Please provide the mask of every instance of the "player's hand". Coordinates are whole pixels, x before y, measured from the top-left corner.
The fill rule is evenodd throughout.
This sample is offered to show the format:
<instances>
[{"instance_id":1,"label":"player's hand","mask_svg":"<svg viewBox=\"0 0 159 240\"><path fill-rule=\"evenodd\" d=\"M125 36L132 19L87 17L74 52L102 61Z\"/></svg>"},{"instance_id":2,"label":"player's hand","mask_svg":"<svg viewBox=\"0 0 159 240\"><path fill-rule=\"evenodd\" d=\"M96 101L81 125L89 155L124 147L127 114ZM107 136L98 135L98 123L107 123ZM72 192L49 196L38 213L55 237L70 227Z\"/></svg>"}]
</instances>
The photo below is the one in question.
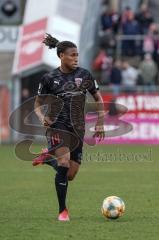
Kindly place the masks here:
<instances>
[{"instance_id":1,"label":"player's hand","mask_svg":"<svg viewBox=\"0 0 159 240\"><path fill-rule=\"evenodd\" d=\"M53 123L53 122L48 116L44 116L46 117L43 117L42 121L41 121L44 127L48 127L52 125Z\"/></svg>"},{"instance_id":2,"label":"player's hand","mask_svg":"<svg viewBox=\"0 0 159 240\"><path fill-rule=\"evenodd\" d=\"M104 125L103 124L101 125L96 124L95 129L95 134L92 136L95 137L99 138L99 141L104 140L105 136Z\"/></svg>"}]
</instances>

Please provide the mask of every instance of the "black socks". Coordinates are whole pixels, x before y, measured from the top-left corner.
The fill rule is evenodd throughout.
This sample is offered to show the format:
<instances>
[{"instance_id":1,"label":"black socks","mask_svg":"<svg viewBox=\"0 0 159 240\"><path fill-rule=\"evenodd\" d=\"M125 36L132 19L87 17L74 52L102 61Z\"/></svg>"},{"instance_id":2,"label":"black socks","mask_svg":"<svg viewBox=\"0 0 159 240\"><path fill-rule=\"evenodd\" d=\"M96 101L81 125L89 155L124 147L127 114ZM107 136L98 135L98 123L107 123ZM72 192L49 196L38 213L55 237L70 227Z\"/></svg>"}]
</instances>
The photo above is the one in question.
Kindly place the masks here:
<instances>
[{"instance_id":1,"label":"black socks","mask_svg":"<svg viewBox=\"0 0 159 240\"><path fill-rule=\"evenodd\" d=\"M55 177L55 183L56 189L59 205L59 213L61 213L66 207L66 200L67 188L68 184L67 173L69 168L61 166L58 166L57 169L57 173Z\"/></svg>"},{"instance_id":2,"label":"black socks","mask_svg":"<svg viewBox=\"0 0 159 240\"><path fill-rule=\"evenodd\" d=\"M45 160L45 164L46 164L54 168L56 172L57 170L58 172L58 166L57 159L54 159L53 157L49 157L51 158L46 161Z\"/></svg>"}]
</instances>

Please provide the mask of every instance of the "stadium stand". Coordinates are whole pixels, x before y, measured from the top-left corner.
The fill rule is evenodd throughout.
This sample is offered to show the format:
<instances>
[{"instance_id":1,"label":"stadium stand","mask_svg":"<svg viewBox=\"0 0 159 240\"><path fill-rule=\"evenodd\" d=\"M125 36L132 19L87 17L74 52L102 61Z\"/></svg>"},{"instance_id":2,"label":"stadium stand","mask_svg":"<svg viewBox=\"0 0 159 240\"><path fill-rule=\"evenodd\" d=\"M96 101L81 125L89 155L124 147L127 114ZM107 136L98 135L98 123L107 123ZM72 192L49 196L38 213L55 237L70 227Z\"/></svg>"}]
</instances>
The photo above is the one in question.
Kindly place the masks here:
<instances>
[{"instance_id":1,"label":"stadium stand","mask_svg":"<svg viewBox=\"0 0 159 240\"><path fill-rule=\"evenodd\" d=\"M135 83L136 86L135 91L137 92L152 91L156 89L155 86L158 85L158 71L159 55L158 57L159 42L158 38L159 34L159 27L157 21L158 21L153 12L155 4L154 1L122 1L122 3L117 5L115 1L103 1L99 23L99 48L96 54L92 64L92 68L98 80L99 84L102 84L102 88L107 91L112 91L112 81L111 77L114 70L113 65L113 61L118 60L121 62L120 69L123 76L125 61L132 68L136 69L136 74L137 72ZM146 66L153 71L152 75L149 80L145 81L145 77L143 73L143 65ZM120 84L121 86L121 92L124 88L124 82L123 77ZM148 58L150 59L145 62L144 60Z\"/></svg>"}]
</instances>

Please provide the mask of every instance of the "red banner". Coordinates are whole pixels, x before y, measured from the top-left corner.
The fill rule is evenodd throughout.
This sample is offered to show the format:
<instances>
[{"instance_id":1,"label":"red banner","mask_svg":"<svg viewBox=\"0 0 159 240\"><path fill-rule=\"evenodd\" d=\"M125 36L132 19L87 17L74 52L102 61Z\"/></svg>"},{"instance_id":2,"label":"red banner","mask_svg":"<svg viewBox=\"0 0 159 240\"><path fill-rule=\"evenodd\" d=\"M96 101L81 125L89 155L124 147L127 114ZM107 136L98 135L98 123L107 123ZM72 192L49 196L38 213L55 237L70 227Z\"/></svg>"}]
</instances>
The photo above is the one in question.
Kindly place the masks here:
<instances>
[{"instance_id":1,"label":"red banner","mask_svg":"<svg viewBox=\"0 0 159 240\"><path fill-rule=\"evenodd\" d=\"M17 49L16 53L14 69L14 73L18 73L33 67L41 63L42 62L43 52L43 46L42 41L44 37L44 35L46 31L47 22L47 18L45 18L35 22L22 26L20 30Z\"/></svg>"}]
</instances>

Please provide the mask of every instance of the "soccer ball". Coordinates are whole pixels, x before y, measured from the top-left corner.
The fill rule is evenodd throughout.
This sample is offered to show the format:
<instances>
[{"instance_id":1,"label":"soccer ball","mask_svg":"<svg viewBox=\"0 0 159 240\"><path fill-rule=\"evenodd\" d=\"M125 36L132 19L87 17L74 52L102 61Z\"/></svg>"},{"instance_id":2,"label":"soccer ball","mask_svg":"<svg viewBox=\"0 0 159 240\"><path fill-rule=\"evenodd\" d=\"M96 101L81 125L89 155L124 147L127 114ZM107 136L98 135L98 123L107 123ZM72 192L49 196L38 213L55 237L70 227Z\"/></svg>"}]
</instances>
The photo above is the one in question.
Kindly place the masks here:
<instances>
[{"instance_id":1,"label":"soccer ball","mask_svg":"<svg viewBox=\"0 0 159 240\"><path fill-rule=\"evenodd\" d=\"M112 219L116 219L123 215L125 211L125 205L122 199L116 196L110 196L106 198L105 198L102 205L102 214L107 218Z\"/></svg>"}]
</instances>

